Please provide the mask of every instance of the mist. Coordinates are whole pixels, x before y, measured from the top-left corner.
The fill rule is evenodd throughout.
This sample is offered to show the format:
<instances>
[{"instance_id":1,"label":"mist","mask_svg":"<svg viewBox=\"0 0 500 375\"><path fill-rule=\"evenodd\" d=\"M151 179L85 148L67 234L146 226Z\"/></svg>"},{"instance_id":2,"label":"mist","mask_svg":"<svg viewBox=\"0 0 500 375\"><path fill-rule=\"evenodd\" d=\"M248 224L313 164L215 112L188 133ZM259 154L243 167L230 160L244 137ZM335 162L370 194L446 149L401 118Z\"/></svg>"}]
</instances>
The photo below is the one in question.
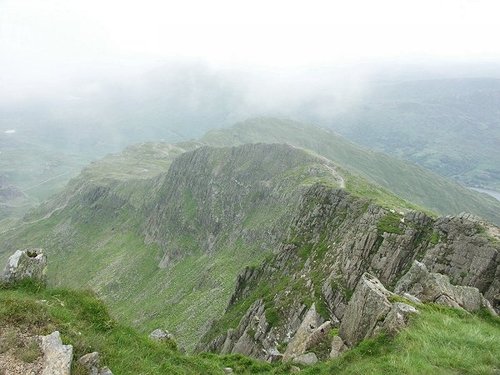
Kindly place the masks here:
<instances>
[{"instance_id":1,"label":"mist","mask_svg":"<svg viewBox=\"0 0 500 375\"><path fill-rule=\"evenodd\" d=\"M453 134L459 125L463 139L481 138L471 145L460 147L467 160L472 160L478 144L489 144L493 150L498 142L495 99L500 88L500 48L496 39L500 29L496 17L499 7L496 1L434 1L406 2L392 0L341 2L260 1L248 3L221 0L207 4L202 2L116 1L4 1L0 1L0 142L3 179L27 188L47 174L73 176L87 163L136 143L154 141L174 143L201 138L210 129L226 127L253 117L274 117L292 119L328 128L358 143L440 171L442 160L433 160L431 151L412 150L411 144L427 145L435 136L431 130L441 127L444 134ZM443 174L456 178L456 170L463 170L464 160L447 155L446 163L453 166ZM475 179L461 181L471 186L482 187L482 183ZM495 161L497 156L484 152L483 158ZM476 132L479 121L483 130Z\"/></svg>"}]
</instances>

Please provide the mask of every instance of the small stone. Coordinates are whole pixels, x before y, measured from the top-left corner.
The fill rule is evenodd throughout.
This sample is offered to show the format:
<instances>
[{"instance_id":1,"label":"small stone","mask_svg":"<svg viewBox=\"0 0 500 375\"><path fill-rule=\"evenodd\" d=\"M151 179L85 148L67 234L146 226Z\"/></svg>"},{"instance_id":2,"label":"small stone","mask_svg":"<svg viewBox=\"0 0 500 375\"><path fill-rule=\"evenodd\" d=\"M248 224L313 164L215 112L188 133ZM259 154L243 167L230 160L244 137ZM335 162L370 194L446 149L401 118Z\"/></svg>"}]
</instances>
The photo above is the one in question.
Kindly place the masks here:
<instances>
[{"instance_id":1,"label":"small stone","mask_svg":"<svg viewBox=\"0 0 500 375\"><path fill-rule=\"evenodd\" d=\"M301 369L299 367L295 366L291 366L289 370L291 374L297 373L301 372Z\"/></svg>"},{"instance_id":2,"label":"small stone","mask_svg":"<svg viewBox=\"0 0 500 375\"><path fill-rule=\"evenodd\" d=\"M227 367L223 369L225 375L226 374L232 374L234 373L232 368L228 367Z\"/></svg>"},{"instance_id":3,"label":"small stone","mask_svg":"<svg viewBox=\"0 0 500 375\"><path fill-rule=\"evenodd\" d=\"M78 361L78 363L87 369L89 375L99 375L100 360L99 353L97 352L93 352L85 355L81 357Z\"/></svg>"},{"instance_id":4,"label":"small stone","mask_svg":"<svg viewBox=\"0 0 500 375\"><path fill-rule=\"evenodd\" d=\"M154 340L159 341L164 341L169 339L173 339L173 335L168 332L168 331L161 329L157 328L159 329L156 329L152 332L150 333L149 337Z\"/></svg>"},{"instance_id":5,"label":"small stone","mask_svg":"<svg viewBox=\"0 0 500 375\"><path fill-rule=\"evenodd\" d=\"M273 348L267 351L267 356L266 360L271 363L278 362L282 361L283 357L283 354L279 352L276 348Z\"/></svg>"},{"instance_id":6,"label":"small stone","mask_svg":"<svg viewBox=\"0 0 500 375\"><path fill-rule=\"evenodd\" d=\"M104 367L100 369L99 374L100 375L113 375L112 371L107 367Z\"/></svg>"},{"instance_id":7,"label":"small stone","mask_svg":"<svg viewBox=\"0 0 500 375\"><path fill-rule=\"evenodd\" d=\"M407 304L398 302L394 303L390 311L387 315L383 323L383 329L390 335L394 335L398 333L407 326L408 322L410 316L414 314L418 314L418 310Z\"/></svg>"}]
</instances>

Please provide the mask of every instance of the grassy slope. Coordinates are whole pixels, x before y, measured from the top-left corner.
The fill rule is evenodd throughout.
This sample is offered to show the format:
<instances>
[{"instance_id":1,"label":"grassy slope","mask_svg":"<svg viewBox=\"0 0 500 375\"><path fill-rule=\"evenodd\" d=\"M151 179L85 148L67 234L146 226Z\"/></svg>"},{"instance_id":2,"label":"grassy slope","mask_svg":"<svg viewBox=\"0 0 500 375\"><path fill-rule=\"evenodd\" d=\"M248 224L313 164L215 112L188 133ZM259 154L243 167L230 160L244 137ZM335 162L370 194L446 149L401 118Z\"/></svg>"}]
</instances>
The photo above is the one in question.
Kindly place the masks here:
<instances>
[{"instance_id":1,"label":"grassy slope","mask_svg":"<svg viewBox=\"0 0 500 375\"><path fill-rule=\"evenodd\" d=\"M271 365L237 355L222 356L211 354L189 356L179 353L171 342L161 343L154 342L126 325L115 321L110 317L104 305L88 292L77 292L65 289L46 289L30 282L26 282L13 288L0 287L0 327L4 333L14 326L30 334L47 334L55 330L60 330L64 342L74 345L75 360L89 351L99 351L104 364L118 374L221 374L224 367L232 367L237 374L289 374L290 365ZM302 369L303 374L427 374L432 373L455 374L492 374L500 368L500 320L484 315L473 315L443 307L427 305L420 307L421 313L411 321L409 328L393 339L383 336L362 342L359 346L335 360ZM84 370L74 362L73 369L75 374L85 374Z\"/></svg>"},{"instance_id":2,"label":"grassy slope","mask_svg":"<svg viewBox=\"0 0 500 375\"><path fill-rule=\"evenodd\" d=\"M348 170L360 174L386 189L411 202L442 214L456 214L463 211L471 212L494 222L500 225L500 202L490 197L469 190L452 181L419 167L383 154L364 149L326 130L313 126L292 121L263 118L245 121L229 129L209 131L202 141L208 144L218 146L241 144L254 142L281 143L285 142L295 146L311 150L322 156L326 157Z\"/></svg>"},{"instance_id":3,"label":"grassy slope","mask_svg":"<svg viewBox=\"0 0 500 375\"><path fill-rule=\"evenodd\" d=\"M337 360L319 365L305 371L304 374L406 374L490 374L497 373L500 368L500 319L491 317L485 312L480 316L467 313L436 305L419 306L420 313L411 323L409 328L400 333L394 340L383 336L362 342L358 347L346 353Z\"/></svg>"},{"instance_id":4,"label":"grassy slope","mask_svg":"<svg viewBox=\"0 0 500 375\"><path fill-rule=\"evenodd\" d=\"M16 327L32 335L44 335L56 330L60 330L63 342L74 345L73 374L86 374L84 369L75 362L82 355L92 351L100 352L103 364L111 368L115 374L208 374L221 374L224 367L245 368L247 373L268 373L274 368L270 365L239 356L187 356L180 353L173 342L155 342L126 325L114 321L108 313L106 307L90 292L77 292L66 289L46 289L38 285L27 282L14 288L0 287L0 327L3 332ZM47 301L41 304L41 300Z\"/></svg>"}]
</instances>

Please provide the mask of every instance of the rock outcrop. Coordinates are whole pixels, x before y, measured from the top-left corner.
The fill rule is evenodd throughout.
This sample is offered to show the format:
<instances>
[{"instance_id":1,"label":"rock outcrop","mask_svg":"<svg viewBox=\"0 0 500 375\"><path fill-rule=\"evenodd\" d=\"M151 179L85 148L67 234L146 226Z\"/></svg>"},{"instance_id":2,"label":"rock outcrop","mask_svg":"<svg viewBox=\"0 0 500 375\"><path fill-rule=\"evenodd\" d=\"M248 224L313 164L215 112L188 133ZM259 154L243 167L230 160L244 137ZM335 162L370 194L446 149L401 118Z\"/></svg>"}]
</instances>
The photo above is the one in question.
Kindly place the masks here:
<instances>
[{"instance_id":1,"label":"rock outcrop","mask_svg":"<svg viewBox=\"0 0 500 375\"><path fill-rule=\"evenodd\" d=\"M417 313L417 310L412 306L402 303L392 303L389 299L393 294L384 287L377 278L365 272L361 278L347 307L340 327L339 334L345 344L351 347L357 344L364 339L371 337L378 333L382 330L386 330L392 333L396 332L404 326L408 319L409 315Z\"/></svg>"},{"instance_id":2,"label":"rock outcrop","mask_svg":"<svg viewBox=\"0 0 500 375\"><path fill-rule=\"evenodd\" d=\"M496 298L500 299L499 269L500 265L500 243L494 240L495 229L470 215L433 219L424 213L412 211L400 212L385 209L365 199L353 196L344 190L315 185L302 195L297 214L293 220L286 239L281 244L278 253L259 267L245 269L238 278L237 285L226 311L230 313L244 303L251 305L242 319L221 337L210 337L210 330L197 349L219 352L227 348L227 337L232 342L244 341L247 354L263 359L272 348L287 347L282 358L286 360L308 352L302 324L312 303L322 322L330 321L331 327L340 326L340 335L332 344L332 357L337 356L348 346L353 346L363 339L384 330L390 334L398 333L407 323L410 315L416 313L416 309L408 304L398 302L392 291L397 284L396 291L413 304L430 301L445 303L475 311L483 305L488 306L481 293L498 309L499 305L495 305ZM414 260L425 264L439 293L428 297L408 288L399 287L413 272ZM260 305L259 320L269 310L274 310L275 322L250 340L241 336L255 314L255 298L266 299ZM263 284L269 292L263 295ZM451 304L449 297L457 304Z\"/></svg>"},{"instance_id":3,"label":"rock outcrop","mask_svg":"<svg viewBox=\"0 0 500 375\"><path fill-rule=\"evenodd\" d=\"M336 358L342 354L342 353L348 349L344 342L340 336L337 335L333 337L331 344L331 349L329 357L332 359Z\"/></svg>"},{"instance_id":4,"label":"rock outcrop","mask_svg":"<svg viewBox=\"0 0 500 375\"><path fill-rule=\"evenodd\" d=\"M495 308L500 312L500 298L495 298L500 292L500 232L499 228L480 219L473 215L463 213L456 216L447 216L437 219L434 225L435 231L443 240L427 250L422 260L430 272L448 275L453 284L476 287Z\"/></svg>"},{"instance_id":5,"label":"rock outcrop","mask_svg":"<svg viewBox=\"0 0 500 375\"><path fill-rule=\"evenodd\" d=\"M40 337L41 341L41 348L44 356L43 363L43 369L41 375L70 375L71 371L71 364L73 356L73 349L72 345L63 345L58 330L49 335Z\"/></svg>"},{"instance_id":6,"label":"rock outcrop","mask_svg":"<svg viewBox=\"0 0 500 375\"><path fill-rule=\"evenodd\" d=\"M304 355L307 351L309 349L319 342L329 333L331 326L331 322L327 321L323 323L323 319L316 313L315 304L313 304L307 313L300 326L288 345L283 357L283 361L295 360L295 359ZM302 363L303 361L298 360L298 363Z\"/></svg>"},{"instance_id":7,"label":"rock outcrop","mask_svg":"<svg viewBox=\"0 0 500 375\"><path fill-rule=\"evenodd\" d=\"M22 280L28 278L38 281L45 282L46 278L47 259L46 256L41 249L28 249L24 250L17 250L9 259L1 277L1 281L10 283Z\"/></svg>"},{"instance_id":8,"label":"rock outcrop","mask_svg":"<svg viewBox=\"0 0 500 375\"><path fill-rule=\"evenodd\" d=\"M471 312L477 311L485 305L483 297L477 288L468 286L457 286L451 284L448 276L442 274L429 272L426 266L418 261L415 261L410 269L398 282L395 287L395 292L402 295L407 293L416 297L423 302L433 302L455 308L461 308Z\"/></svg>"}]
</instances>

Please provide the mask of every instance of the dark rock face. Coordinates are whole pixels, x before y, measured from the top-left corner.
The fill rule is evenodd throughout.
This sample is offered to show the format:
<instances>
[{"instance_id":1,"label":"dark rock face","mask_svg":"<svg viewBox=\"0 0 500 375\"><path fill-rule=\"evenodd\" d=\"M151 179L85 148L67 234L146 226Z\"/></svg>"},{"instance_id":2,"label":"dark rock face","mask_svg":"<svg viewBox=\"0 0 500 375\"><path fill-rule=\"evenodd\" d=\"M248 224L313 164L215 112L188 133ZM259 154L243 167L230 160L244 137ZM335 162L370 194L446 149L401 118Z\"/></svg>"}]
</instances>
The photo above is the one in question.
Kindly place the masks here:
<instances>
[{"instance_id":1,"label":"dark rock face","mask_svg":"<svg viewBox=\"0 0 500 375\"><path fill-rule=\"evenodd\" d=\"M439 286L446 285L447 293L435 297L434 301L444 303L450 293L458 306L474 312L481 304L482 292L495 308L499 308L497 298L500 294L500 242L490 239L498 234L498 228L489 225L470 215L434 219L421 212L399 213L387 210L359 197L355 197L343 190L316 185L303 194L286 239L280 244L278 254L258 268L245 270L238 278L237 286L227 310L227 313L244 301L264 298L266 302L260 302L258 315L253 305L225 336L226 340L211 337L210 331L198 346L198 350L222 351L230 335L230 342L238 342L256 314L261 317L272 311L279 317L271 328L267 327L261 334L245 341L245 352L266 360L266 353L280 345L292 345L283 358L287 358L295 346L296 338L311 306L315 302L318 315L322 322L330 321L332 326L339 325L342 343L351 346L383 329L392 334L398 332L406 324L408 316L416 310L409 305L390 302L389 298L394 287L410 269L415 261L421 261ZM396 289L415 301L422 296L416 292L415 299L411 288ZM450 285L448 275L453 282L464 287ZM336 342L337 352L344 347ZM262 290L262 285L268 285L268 292Z\"/></svg>"}]
</instances>

